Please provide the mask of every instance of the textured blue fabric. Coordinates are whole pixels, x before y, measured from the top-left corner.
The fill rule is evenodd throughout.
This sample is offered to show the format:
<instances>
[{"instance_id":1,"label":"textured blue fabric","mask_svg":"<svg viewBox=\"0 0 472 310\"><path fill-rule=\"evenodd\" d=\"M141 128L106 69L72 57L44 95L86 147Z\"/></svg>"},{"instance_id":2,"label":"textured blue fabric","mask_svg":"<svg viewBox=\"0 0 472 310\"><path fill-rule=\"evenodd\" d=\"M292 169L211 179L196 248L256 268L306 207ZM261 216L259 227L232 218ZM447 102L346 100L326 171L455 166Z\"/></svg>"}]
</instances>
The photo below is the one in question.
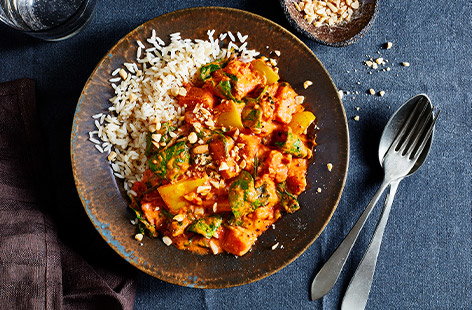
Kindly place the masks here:
<instances>
[{"instance_id":1,"label":"textured blue fabric","mask_svg":"<svg viewBox=\"0 0 472 310\"><path fill-rule=\"evenodd\" d=\"M377 160L377 146L382 129L390 115L406 99L417 93L426 92L441 111L432 152L426 163L418 173L401 183L386 230L367 309L472 309L472 195L472 102L472 65L472 8L471 1L402 1L386 0L381 2L378 18L370 32L356 44L341 49L318 45L300 36L324 63L339 88L360 94L347 95L344 102L349 121L351 141L351 155L348 179L340 204L331 221L321 236L300 258L278 273L258 282L240 287L217 290L203 290L178 287L140 273L136 309L337 309L350 279L368 243L381 209L374 210L335 288L320 301L309 301L309 286L315 273L344 237L369 201L381 181L382 173ZM291 30L276 0L205 1L201 0L163 1L147 1L103 0L98 3L93 20L80 34L66 41L55 43L40 42L0 25L0 82L23 77L36 78L42 126L47 135L52 167L51 182L59 188L57 200L81 205L75 195L68 154L70 127L76 102L84 83L98 61L118 39L146 20L177 9L207 5L229 6L244 9L269 18ZM362 62L369 55L376 56L378 49L390 63L392 71L369 74ZM366 95L368 88L387 92L384 97ZM380 44L391 40L395 46L389 50L380 50ZM404 60L412 65L407 68L398 64ZM356 115L360 116L359 123L351 119Z\"/></svg>"}]
</instances>

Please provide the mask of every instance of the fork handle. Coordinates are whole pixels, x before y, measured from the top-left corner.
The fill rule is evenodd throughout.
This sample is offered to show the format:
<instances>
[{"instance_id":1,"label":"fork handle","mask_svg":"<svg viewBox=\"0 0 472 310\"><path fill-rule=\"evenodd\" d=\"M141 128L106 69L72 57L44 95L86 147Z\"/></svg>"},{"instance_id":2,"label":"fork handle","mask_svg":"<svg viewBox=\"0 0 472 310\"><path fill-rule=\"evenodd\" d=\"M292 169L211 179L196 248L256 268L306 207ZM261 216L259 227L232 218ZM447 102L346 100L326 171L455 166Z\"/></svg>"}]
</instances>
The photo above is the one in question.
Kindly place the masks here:
<instances>
[{"instance_id":1,"label":"fork handle","mask_svg":"<svg viewBox=\"0 0 472 310\"><path fill-rule=\"evenodd\" d=\"M381 218L377 226L369 246L361 262L357 268L353 277L352 278L344 296L341 307L341 310L361 310L365 309L373 280L378 256L380 249L384 231L387 223L394 197L398 187L400 180L393 182L390 187L390 191L387 198Z\"/></svg>"},{"instance_id":2,"label":"fork handle","mask_svg":"<svg viewBox=\"0 0 472 310\"><path fill-rule=\"evenodd\" d=\"M368 248L364 255L361 262L357 268L345 293L341 307L341 310L361 310L365 309L374 277L375 267L377 264L377 260L382 242L383 234L385 230L395 194L397 191L399 180L394 182L390 186L390 190L381 217Z\"/></svg>"},{"instance_id":3,"label":"fork handle","mask_svg":"<svg viewBox=\"0 0 472 310\"><path fill-rule=\"evenodd\" d=\"M335 251L322 267L313 280L311 288L311 296L312 300L319 299L328 293L334 285L338 278L356 240L367 219L380 197L391 181L384 180L376 193L351 230Z\"/></svg>"}]
</instances>

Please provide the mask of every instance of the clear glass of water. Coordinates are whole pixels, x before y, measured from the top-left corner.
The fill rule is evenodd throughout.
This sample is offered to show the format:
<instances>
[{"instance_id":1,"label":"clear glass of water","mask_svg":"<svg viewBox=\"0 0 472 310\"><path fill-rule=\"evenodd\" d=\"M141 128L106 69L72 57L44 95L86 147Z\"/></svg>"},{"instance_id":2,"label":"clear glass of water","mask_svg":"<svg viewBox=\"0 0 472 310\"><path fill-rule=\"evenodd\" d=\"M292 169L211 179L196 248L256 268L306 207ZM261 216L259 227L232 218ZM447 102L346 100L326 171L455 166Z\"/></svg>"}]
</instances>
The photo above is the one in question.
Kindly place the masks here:
<instances>
[{"instance_id":1,"label":"clear glass of water","mask_svg":"<svg viewBox=\"0 0 472 310\"><path fill-rule=\"evenodd\" d=\"M34 37L49 41L59 41L71 37L81 30L85 24L89 21L97 0L0 0L0 21L11 27L26 33Z\"/></svg>"}]
</instances>

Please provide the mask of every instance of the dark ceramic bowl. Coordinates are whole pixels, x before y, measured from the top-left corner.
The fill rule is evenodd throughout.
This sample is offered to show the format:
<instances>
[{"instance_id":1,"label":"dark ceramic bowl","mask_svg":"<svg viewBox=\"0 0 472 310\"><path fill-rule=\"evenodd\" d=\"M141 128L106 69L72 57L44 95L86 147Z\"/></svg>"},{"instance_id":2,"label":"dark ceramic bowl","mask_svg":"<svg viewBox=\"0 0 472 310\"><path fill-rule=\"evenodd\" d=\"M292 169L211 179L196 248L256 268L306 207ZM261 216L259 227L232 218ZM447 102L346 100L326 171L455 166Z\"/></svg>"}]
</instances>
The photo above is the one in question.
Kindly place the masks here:
<instances>
[{"instance_id":1,"label":"dark ceramic bowl","mask_svg":"<svg viewBox=\"0 0 472 310\"><path fill-rule=\"evenodd\" d=\"M348 164L348 133L345 113L337 94L336 88L324 67L311 51L293 35L278 25L262 17L241 10L213 7L201 7L178 11L160 16L136 28L117 43L98 64L87 82L79 99L73 123L71 139L71 158L77 189L86 211L96 229L111 247L126 260L141 270L162 280L179 285L203 288L219 288L236 286L256 281L274 273L290 263L305 251L317 238L329 221L338 203L345 181ZM153 28L162 39L175 32L181 32L183 38L205 38L208 29L215 29L217 33L228 31L249 34L248 46L264 53L267 45L272 50L280 50L279 65L282 78L290 82L299 93L305 96L310 108L317 116L319 129L315 158L308 171L308 190L300 196L301 210L293 214L285 216L275 224L276 229L270 229L259 238L252 251L242 257L237 258L232 255L202 256L179 250L172 246L167 247L161 240L145 238L141 247L133 238L136 228L130 224L131 217L127 208L128 200L122 192L122 183L115 178L106 160L106 155L98 153L93 144L87 140L89 131L94 130L94 120L90 117L97 113L106 111L113 93L109 83L110 73L124 62L133 61L136 51L136 39L143 41L151 35ZM315 84L306 90L302 85L305 80L312 80ZM335 166L329 173L325 165L330 162ZM270 249L278 241L284 248ZM317 187L323 188L321 193L317 193Z\"/></svg>"},{"instance_id":2,"label":"dark ceramic bowl","mask_svg":"<svg viewBox=\"0 0 472 310\"><path fill-rule=\"evenodd\" d=\"M378 11L378 0L358 0L362 3L358 13L358 17L341 26L328 26L316 27L312 24L310 24L303 18L303 14L296 9L293 3L300 0L280 0L280 3L289 22L295 29L309 38L317 42L330 46L340 47L349 45L355 42L366 34L371 27L374 21Z\"/></svg>"}]
</instances>

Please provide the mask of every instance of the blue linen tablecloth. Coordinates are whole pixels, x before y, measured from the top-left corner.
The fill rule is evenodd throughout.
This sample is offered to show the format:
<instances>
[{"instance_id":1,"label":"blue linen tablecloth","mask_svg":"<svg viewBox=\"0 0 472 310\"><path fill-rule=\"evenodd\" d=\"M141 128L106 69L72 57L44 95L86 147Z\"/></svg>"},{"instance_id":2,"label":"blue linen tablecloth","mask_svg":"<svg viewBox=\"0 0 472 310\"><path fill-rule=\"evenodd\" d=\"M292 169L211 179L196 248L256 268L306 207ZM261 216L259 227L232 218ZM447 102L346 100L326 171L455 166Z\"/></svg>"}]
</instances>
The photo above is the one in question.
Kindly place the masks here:
<instances>
[{"instance_id":1,"label":"blue linen tablecloth","mask_svg":"<svg viewBox=\"0 0 472 310\"><path fill-rule=\"evenodd\" d=\"M418 93L427 93L441 112L431 153L423 169L400 185L386 230L367 309L472 309L472 146L472 64L472 1L400 1L386 0L381 2L378 17L369 33L357 43L343 48L333 48L316 44L299 35L325 65L339 88L349 92L343 100L348 117L351 142L350 167L346 186L340 203L331 221L321 236L300 258L278 273L255 283L240 287L216 290L202 290L175 286L140 273L135 309L337 309L350 279L368 243L381 209L374 210L337 284L331 292L320 301L309 301L309 287L313 276L348 232L374 193L383 176L377 160L377 146L384 125L393 112L404 100ZM0 82L25 77L37 80L38 102L42 127L46 135L52 172L50 182L57 190L55 201L73 203L80 209L80 202L76 197L70 167L68 150L70 129L76 102L84 83L98 61L117 40L140 24L156 16L179 9L196 6L228 6L247 10L264 16L291 30L277 1L262 0L216 1L193 0L171 1L147 1L103 0L98 3L92 22L74 38L56 43L40 42L0 25ZM388 61L392 71L369 74L362 62L368 55L376 57L378 52ZM371 88L387 92L384 97L367 95L366 91ZM393 49L380 49L387 40L393 42ZM411 67L401 67L400 62L409 62ZM355 115L361 116L359 121L352 120Z\"/></svg>"}]
</instances>

